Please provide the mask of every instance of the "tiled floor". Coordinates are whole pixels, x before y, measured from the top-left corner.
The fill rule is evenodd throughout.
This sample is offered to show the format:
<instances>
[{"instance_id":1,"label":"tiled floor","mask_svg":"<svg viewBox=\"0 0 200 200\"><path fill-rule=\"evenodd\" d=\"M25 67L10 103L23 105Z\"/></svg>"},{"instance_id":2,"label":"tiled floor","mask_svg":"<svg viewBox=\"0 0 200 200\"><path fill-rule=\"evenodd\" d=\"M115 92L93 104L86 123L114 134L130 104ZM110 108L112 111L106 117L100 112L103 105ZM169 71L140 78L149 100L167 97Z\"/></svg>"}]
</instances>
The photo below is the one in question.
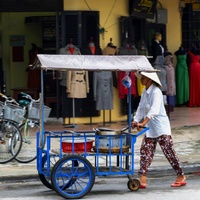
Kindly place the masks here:
<instances>
[{"instance_id":1,"label":"tiled floor","mask_svg":"<svg viewBox=\"0 0 200 200\"><path fill-rule=\"evenodd\" d=\"M170 118L170 122L172 127L175 128L173 127L189 126L196 125L200 125L200 107L175 107L174 112L171 112L169 116Z\"/></svg>"},{"instance_id":2,"label":"tiled floor","mask_svg":"<svg viewBox=\"0 0 200 200\"><path fill-rule=\"evenodd\" d=\"M181 127L183 126L187 126L200 125L200 107L175 107L173 112L170 112L169 116L172 129L173 128ZM99 124L83 125L85 124L78 124L74 127L69 127L71 126L64 125L60 122L58 123L54 122L52 123L50 122L45 125L45 130L58 131L66 129L69 130L92 130L93 128L104 127L104 126L107 127L114 129L121 129L127 126L126 123L127 122L120 122L109 124L106 123L105 125Z\"/></svg>"}]
</instances>

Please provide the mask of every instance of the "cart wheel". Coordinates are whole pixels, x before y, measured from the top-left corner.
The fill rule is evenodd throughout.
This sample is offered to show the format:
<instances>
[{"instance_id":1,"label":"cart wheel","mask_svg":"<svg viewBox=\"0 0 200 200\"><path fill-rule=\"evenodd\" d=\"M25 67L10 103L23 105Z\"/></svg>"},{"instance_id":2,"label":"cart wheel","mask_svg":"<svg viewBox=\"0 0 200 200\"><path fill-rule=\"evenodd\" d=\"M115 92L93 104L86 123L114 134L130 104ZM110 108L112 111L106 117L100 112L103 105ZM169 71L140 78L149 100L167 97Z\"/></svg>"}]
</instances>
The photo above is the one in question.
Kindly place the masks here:
<instances>
[{"instance_id":1,"label":"cart wheel","mask_svg":"<svg viewBox=\"0 0 200 200\"><path fill-rule=\"evenodd\" d=\"M64 198L69 199L74 199L81 198L89 193L92 188L94 184L95 178L95 174L94 169L89 161L85 158L81 156L75 155L71 155L62 158L56 163L52 171L51 177L51 181L53 188L58 194Z\"/></svg>"},{"instance_id":2,"label":"cart wheel","mask_svg":"<svg viewBox=\"0 0 200 200\"><path fill-rule=\"evenodd\" d=\"M133 180L129 180L127 184L127 186L129 189L129 190L133 191L137 191L140 187L140 181L136 179L131 179Z\"/></svg>"},{"instance_id":3,"label":"cart wheel","mask_svg":"<svg viewBox=\"0 0 200 200\"><path fill-rule=\"evenodd\" d=\"M39 174L39 177L41 181L47 188L52 189L53 189L51 182L51 176L48 176L43 174ZM50 159L50 171L52 171L52 169L56 162L58 161L59 157L57 156L51 156ZM47 157L45 154L42 158L42 170L45 172L47 169Z\"/></svg>"}]
</instances>

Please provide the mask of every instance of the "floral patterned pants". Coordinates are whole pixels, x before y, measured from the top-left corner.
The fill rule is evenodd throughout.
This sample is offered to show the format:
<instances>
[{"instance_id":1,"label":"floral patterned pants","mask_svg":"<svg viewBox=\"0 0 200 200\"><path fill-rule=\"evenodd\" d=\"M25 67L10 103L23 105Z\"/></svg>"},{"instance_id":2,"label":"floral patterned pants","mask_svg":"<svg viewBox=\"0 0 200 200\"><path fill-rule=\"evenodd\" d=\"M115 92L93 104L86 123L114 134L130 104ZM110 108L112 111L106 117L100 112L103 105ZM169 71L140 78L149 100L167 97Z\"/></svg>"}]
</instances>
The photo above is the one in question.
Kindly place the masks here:
<instances>
[{"instance_id":1,"label":"floral patterned pants","mask_svg":"<svg viewBox=\"0 0 200 200\"><path fill-rule=\"evenodd\" d=\"M146 176L148 171L148 169L152 162L155 152L157 143L159 143L160 146L165 156L175 171L177 175L182 175L184 174L182 168L181 168L179 159L173 147L173 143L172 138L170 135L163 135L156 138L147 138L146 135L143 139L140 150L140 168L138 174Z\"/></svg>"}]
</instances>

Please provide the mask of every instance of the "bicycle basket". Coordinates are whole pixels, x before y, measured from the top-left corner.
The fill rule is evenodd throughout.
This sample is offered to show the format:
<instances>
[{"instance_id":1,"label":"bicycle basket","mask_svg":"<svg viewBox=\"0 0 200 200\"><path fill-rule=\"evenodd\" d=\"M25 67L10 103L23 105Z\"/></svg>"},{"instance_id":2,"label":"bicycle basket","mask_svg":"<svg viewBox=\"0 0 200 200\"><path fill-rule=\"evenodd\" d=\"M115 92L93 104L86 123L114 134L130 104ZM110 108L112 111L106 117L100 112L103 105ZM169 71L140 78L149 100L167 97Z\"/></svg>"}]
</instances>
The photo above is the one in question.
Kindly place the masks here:
<instances>
[{"instance_id":1,"label":"bicycle basket","mask_svg":"<svg viewBox=\"0 0 200 200\"><path fill-rule=\"evenodd\" d=\"M4 106L4 102L1 102L0 100L0 116L2 114Z\"/></svg>"},{"instance_id":2,"label":"bicycle basket","mask_svg":"<svg viewBox=\"0 0 200 200\"><path fill-rule=\"evenodd\" d=\"M17 123L21 123L25 120L24 116L26 111L24 109L17 105L11 104L7 104L9 105L5 105L4 110L5 108L4 113L4 118L10 120L11 120Z\"/></svg>"},{"instance_id":3,"label":"bicycle basket","mask_svg":"<svg viewBox=\"0 0 200 200\"><path fill-rule=\"evenodd\" d=\"M28 118L31 119L39 120L40 118L40 103L32 103L32 105L29 105L28 110ZM48 118L51 111L51 108L47 106L44 105L44 122L46 122Z\"/></svg>"}]
</instances>

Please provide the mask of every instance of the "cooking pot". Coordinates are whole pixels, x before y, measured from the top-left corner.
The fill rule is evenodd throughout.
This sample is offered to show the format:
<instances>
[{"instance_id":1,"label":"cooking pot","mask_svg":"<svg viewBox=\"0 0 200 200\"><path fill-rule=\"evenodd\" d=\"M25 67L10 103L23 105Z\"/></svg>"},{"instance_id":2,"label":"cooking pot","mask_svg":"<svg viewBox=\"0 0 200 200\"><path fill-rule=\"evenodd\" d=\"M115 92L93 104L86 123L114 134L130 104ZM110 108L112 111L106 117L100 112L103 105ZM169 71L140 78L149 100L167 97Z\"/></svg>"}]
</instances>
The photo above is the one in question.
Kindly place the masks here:
<instances>
[{"instance_id":1,"label":"cooking pot","mask_svg":"<svg viewBox=\"0 0 200 200\"><path fill-rule=\"evenodd\" d=\"M101 128L93 128L93 129L96 133L98 135L119 135L123 133L123 132L129 128L130 127L126 127L120 130L115 129Z\"/></svg>"},{"instance_id":2,"label":"cooking pot","mask_svg":"<svg viewBox=\"0 0 200 200\"><path fill-rule=\"evenodd\" d=\"M126 136L122 135L123 132L129 128L130 127L127 127L120 130L104 128L95 128L93 129L98 137L95 138L95 148L99 148L100 151L98 152L101 152L101 150L107 150L109 153L109 149L111 149L112 150L118 148L116 149L124 148L122 147L126 146Z\"/></svg>"}]
</instances>

